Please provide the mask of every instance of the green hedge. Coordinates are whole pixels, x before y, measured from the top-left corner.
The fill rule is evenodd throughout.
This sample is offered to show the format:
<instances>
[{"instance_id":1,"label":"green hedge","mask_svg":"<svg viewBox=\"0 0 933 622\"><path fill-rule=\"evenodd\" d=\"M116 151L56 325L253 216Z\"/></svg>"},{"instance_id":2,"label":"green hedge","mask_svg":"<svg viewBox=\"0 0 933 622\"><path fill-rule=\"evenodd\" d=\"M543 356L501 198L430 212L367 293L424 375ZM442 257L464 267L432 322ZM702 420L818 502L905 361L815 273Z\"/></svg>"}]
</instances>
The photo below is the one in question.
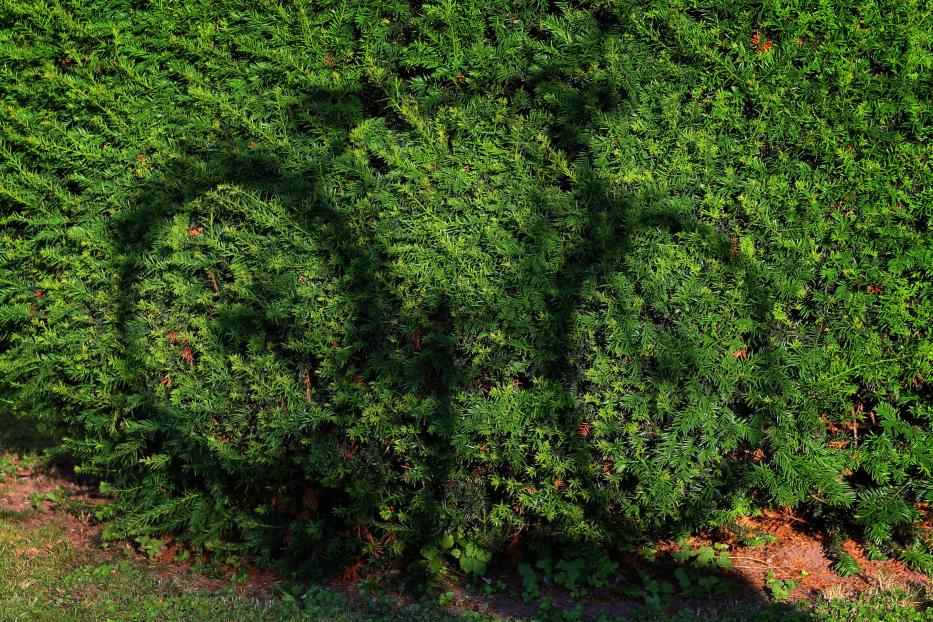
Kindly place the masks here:
<instances>
[{"instance_id":1,"label":"green hedge","mask_svg":"<svg viewBox=\"0 0 933 622\"><path fill-rule=\"evenodd\" d=\"M606 545L724 521L762 505L796 505L920 566L933 567L919 504L933 503L933 197L929 156L933 18L926 2L619 1L569 4L491 0L419 4L397 0L322 2L4 0L0 12L0 397L6 409L34 415L65 436L62 447L116 494L108 536L176 532L197 544L341 562L411 555L455 532L482 557L522 533Z\"/></svg>"}]
</instances>

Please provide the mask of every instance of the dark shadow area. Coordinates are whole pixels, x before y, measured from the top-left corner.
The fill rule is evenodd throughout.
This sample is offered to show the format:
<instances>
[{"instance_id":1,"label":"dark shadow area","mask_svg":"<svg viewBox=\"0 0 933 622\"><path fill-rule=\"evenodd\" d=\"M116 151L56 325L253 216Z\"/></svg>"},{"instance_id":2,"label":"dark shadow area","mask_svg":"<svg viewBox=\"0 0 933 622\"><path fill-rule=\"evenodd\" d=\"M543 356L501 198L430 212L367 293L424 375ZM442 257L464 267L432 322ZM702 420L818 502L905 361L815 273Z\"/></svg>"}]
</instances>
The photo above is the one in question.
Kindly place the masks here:
<instances>
[{"instance_id":1,"label":"dark shadow area","mask_svg":"<svg viewBox=\"0 0 933 622\"><path fill-rule=\"evenodd\" d=\"M36 422L27 417L18 417L12 414L0 412L0 453L38 453L53 446L58 441L54 437L41 431L38 427Z\"/></svg>"},{"instance_id":2,"label":"dark shadow area","mask_svg":"<svg viewBox=\"0 0 933 622\"><path fill-rule=\"evenodd\" d=\"M213 469L215 458L203 443L179 431L172 418L178 413L150 388L155 384L145 361L146 337L137 312L139 282L144 274L152 274L154 241L185 205L201 200L222 187L232 187L274 200L284 208L288 227L311 239L332 272L329 277L341 283L341 299L348 302L349 352L343 356L344 383L365 388L375 384L393 387L418 395L424 412L414 414L429 421L424 432L431 464L430 487L440 497L456 452L448 449L454 428L451 394L462 381L462 372L455 361L455 337L449 315L449 302L441 297L412 313L391 287L386 269L387 253L373 238L359 243L359 232L326 196L324 162L305 162L299 170L283 167L277 156L234 140L190 153L171 163L141 189L133 209L119 216L113 228L123 295L118 303L118 331L122 338L126 368L137 377L126 380L143 391L124 415L157 422L155 433L146 432L142 441L145 452L171 445L173 455L186 455L186 463L174 463L172 473L176 489L197 488L207 479L214 490L224 490L240 507L252 507L270 502L270 490L252 487L252 473ZM269 318L268 309L283 301L275 283L257 283L254 289L217 312L208 309L213 331L228 356L245 355L253 338L260 337L266 348L300 362L295 376L309 403L328 402L327 386L319 386L315 373L321 362L312 353L302 356L287 351L286 341L301 329ZM349 482L329 487L288 473L301 446L290 442L282 455L277 477L270 478L284 484L272 493L272 504L282 511L266 520L276 526L276 556L291 549L304 564L318 565L320 549L309 559L292 526L306 519L308 507L336 518L351 502L346 493ZM315 115L331 124L339 149L365 110L362 98L318 91L297 106L295 126L301 126L300 115ZM343 448L343 459L360 456L363 463L380 469L387 449L378 443L350 438L334 425L325 424L313 433ZM226 277L221 269L208 277L218 298ZM327 524L327 538L338 542L342 536L334 524ZM395 470L411 467L401 456L392 462ZM354 520L339 517L335 523L354 530ZM245 424L255 426L255 413L247 413Z\"/></svg>"}]
</instances>

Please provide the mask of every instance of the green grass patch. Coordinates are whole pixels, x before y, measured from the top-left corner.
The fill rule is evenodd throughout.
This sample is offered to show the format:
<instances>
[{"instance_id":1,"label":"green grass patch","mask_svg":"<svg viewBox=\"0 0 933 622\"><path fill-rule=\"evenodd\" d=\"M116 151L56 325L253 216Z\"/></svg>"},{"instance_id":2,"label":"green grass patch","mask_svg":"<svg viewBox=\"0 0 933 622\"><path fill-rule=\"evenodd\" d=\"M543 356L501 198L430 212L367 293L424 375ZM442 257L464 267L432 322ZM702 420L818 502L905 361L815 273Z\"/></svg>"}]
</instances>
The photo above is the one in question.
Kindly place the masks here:
<instances>
[{"instance_id":1,"label":"green grass patch","mask_svg":"<svg viewBox=\"0 0 933 622\"><path fill-rule=\"evenodd\" d=\"M253 622L271 622L305 620L327 622L376 622L389 619L410 622L463 622L480 619L449 615L423 607L400 607L383 600L378 602L354 601L319 588L300 598L276 597L264 602L256 602L236 595L231 587L212 594L198 590L195 575L163 575L156 569L128 559L119 553L75 549L62 529L52 526L35 527L15 517L3 516L0 520L0 621L31 620L54 622L82 622L88 620L144 620L157 621L214 620Z\"/></svg>"}]
</instances>

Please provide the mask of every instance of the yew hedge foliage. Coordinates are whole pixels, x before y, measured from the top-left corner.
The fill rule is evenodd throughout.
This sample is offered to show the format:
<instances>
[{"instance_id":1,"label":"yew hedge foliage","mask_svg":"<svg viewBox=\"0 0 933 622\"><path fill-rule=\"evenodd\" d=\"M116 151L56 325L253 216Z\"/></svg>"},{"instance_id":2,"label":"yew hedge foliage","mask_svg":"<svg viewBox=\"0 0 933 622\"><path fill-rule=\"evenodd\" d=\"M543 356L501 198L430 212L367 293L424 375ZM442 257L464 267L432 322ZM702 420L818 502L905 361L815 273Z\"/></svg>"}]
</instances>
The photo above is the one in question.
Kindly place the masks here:
<instances>
[{"instance_id":1,"label":"yew hedge foliage","mask_svg":"<svg viewBox=\"0 0 933 622\"><path fill-rule=\"evenodd\" d=\"M62 448L117 495L107 533L115 538L173 532L199 546L218 546L321 562L416 556L423 546L456 535L480 551L495 550L524 533L609 546L723 521L764 505L791 505L922 567L933 568L923 511L933 500L933 252L930 133L933 20L927 2L695 1L548 2L352 0L320 2L5 0L0 5L0 403L63 434Z\"/></svg>"}]
</instances>

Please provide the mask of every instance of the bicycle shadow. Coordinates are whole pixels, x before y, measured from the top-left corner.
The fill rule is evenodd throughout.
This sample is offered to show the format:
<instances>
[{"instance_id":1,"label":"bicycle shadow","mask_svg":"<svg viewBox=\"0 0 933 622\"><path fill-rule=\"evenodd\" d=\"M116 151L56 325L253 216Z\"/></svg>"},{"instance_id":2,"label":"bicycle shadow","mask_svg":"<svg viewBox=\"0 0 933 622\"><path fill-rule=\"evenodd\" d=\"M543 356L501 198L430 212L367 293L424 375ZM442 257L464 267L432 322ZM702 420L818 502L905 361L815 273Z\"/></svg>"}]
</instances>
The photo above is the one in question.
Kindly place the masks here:
<instances>
[{"instance_id":1,"label":"bicycle shadow","mask_svg":"<svg viewBox=\"0 0 933 622\"><path fill-rule=\"evenodd\" d=\"M752 318L767 318L773 305L766 275L753 261L736 253L734 237L650 197L626 195L595 171L587 152L587 139L620 102L600 84L591 91L572 89L557 105L552 141L575 161L572 178L561 191L587 214L569 251L556 262L545 259L565 231L542 212L522 238L522 258L505 278L516 300L530 300L529 315L512 322L486 310L469 318L444 291L414 307L400 296L391 243L373 224L380 216L354 212L352 207L335 203L328 186L328 168L350 143L350 132L368 118L390 118L393 131L407 131L385 94L314 91L295 106L287 123L291 134L300 140L309 115L330 126L332 150L303 163L283 158L276 148L228 138L213 144L190 147L180 158L164 163L140 189L134 205L113 223L122 295L117 305L117 322L132 383L143 395L122 416L157 420L158 432L142 432L147 452L171 445L173 456L185 456L186 464L175 464L170 476L177 490L209 488L242 508L270 505L273 512L262 517L278 555L292 553L308 569L335 552L319 546L319 539L374 538L359 519L376 511L389 478L417 464L423 471L406 492L432 508L459 503L458 496L475 495L491 504L512 502L508 496L481 484L485 463L463 463L454 445L464 442L460 422L472 400L483 401L490 392L463 345L464 334L502 331L528 353L516 386L527 391L542 385L555 394L554 407L535 422L572 441L566 453L588 485L598 486L603 472L589 468L604 458L578 431L587 421L574 405L579 395L577 326L590 294L619 272L626 272L638 237L657 232L670 241L687 234L700 241L709 259L730 264L741 273ZM193 244L222 232L223 217L244 228L266 226L245 220L242 210L223 212L225 200L275 204L275 230L319 264L316 279L337 282L343 321L334 339L339 355L296 349L291 345L308 326L280 310L297 301L293 285L281 286L281 271L234 289L235 273L222 260L206 272L202 267L188 272L210 301L202 306L201 336L210 338L214 358L228 360L251 355L251 344L261 342L265 351L292 363L293 394L278 405L283 415L304 418L322 403L336 409L347 404L329 401L349 387L380 394L372 403L386 404L386 395L407 396L408 412L398 415L399 425L414 426L422 447L405 456L393 450L393 434L364 439L347 432L333 416L313 425L314 444L334 447L326 461L311 467L301 459L304 438L283 438L275 449L279 463L259 471L230 459L217 469L217 449L176 421L186 407L170 400L171 378L147 362L153 336L141 315L147 295L143 282L159 274L172 228L186 226ZM648 380L677 384L700 377L702 364L689 335L678 334L676 325L648 302L644 310L664 345L641 366ZM353 171L363 191L382 185L390 169L374 157ZM411 539L427 542L443 529L435 512L423 511ZM631 525L609 507L594 507L591 514L624 530ZM276 403L245 407L242 425L255 430L262 409L276 409ZM337 480L326 480L324 470L342 461L354 461L354 469ZM321 530L302 540L302 527L312 516L325 517ZM767 334L752 334L748 348L766 350ZM735 464L717 468L741 470L748 459L735 454ZM450 485L472 477L477 480L461 490ZM767 369L779 382L784 372L776 365ZM190 358L200 354L194 344L185 344ZM321 382L316 372L327 367L329 381ZM371 488L350 499L347 489ZM747 415L751 408L735 403L735 411ZM293 279L306 278L297 264ZM539 87L549 83L543 74L537 77ZM357 410L344 419L365 418Z\"/></svg>"}]
</instances>

